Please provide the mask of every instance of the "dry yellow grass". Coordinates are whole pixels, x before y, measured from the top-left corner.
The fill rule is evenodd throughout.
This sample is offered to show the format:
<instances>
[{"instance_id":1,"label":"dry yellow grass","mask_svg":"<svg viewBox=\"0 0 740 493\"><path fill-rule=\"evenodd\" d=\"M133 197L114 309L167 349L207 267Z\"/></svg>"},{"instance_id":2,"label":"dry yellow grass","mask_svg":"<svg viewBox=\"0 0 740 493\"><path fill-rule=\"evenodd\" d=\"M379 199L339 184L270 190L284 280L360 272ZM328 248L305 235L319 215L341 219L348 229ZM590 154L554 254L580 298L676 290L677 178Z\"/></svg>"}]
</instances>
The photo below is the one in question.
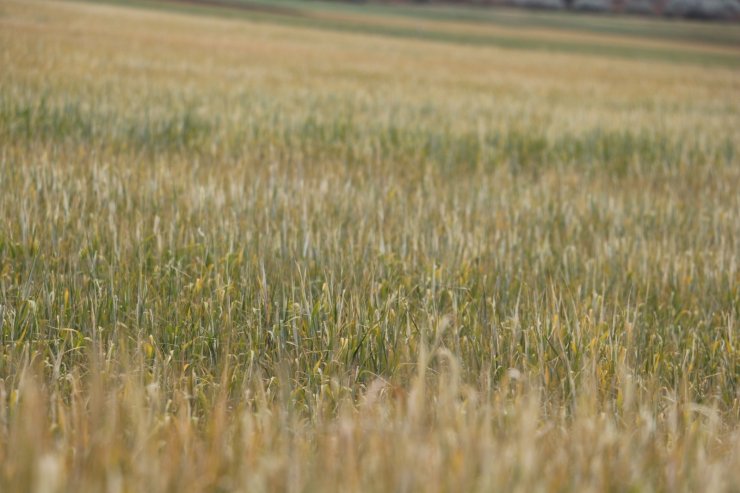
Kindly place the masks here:
<instances>
[{"instance_id":1,"label":"dry yellow grass","mask_svg":"<svg viewBox=\"0 0 740 493\"><path fill-rule=\"evenodd\" d=\"M0 491L140 492L146 491L736 491L740 480L739 336L740 145L740 72L732 63L599 57L570 48L547 51L388 35L344 33L327 25L312 27L247 12L233 19L182 13L170 2L138 8L87 3L0 0ZM736 48L544 30L535 30L539 40L610 43L734 56ZM466 34L510 31L500 28L325 11L315 18Z\"/></svg>"}]
</instances>

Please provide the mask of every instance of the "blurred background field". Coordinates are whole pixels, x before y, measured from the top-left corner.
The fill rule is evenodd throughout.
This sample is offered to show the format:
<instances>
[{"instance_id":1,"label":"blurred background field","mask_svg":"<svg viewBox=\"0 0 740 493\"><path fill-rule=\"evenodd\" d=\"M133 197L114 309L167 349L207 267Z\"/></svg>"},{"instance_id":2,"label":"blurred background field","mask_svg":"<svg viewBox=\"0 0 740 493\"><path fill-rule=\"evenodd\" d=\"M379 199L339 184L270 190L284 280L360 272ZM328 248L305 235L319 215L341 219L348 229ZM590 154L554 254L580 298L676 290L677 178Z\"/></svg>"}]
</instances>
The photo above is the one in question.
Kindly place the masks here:
<instances>
[{"instance_id":1,"label":"blurred background field","mask_svg":"<svg viewBox=\"0 0 740 493\"><path fill-rule=\"evenodd\" d=\"M737 491L740 467L739 334L740 172L740 24L458 6L280 2L63 2L0 0L0 491Z\"/></svg>"}]
</instances>

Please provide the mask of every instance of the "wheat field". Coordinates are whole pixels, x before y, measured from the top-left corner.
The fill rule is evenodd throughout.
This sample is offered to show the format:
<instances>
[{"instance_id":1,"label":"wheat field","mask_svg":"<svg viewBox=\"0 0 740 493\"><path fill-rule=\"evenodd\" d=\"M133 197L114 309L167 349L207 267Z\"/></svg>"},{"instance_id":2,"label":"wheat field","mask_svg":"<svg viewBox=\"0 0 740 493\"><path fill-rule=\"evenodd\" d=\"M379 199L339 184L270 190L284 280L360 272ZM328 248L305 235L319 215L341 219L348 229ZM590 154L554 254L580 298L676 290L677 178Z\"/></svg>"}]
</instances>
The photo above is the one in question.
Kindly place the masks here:
<instances>
[{"instance_id":1,"label":"wheat field","mask_svg":"<svg viewBox=\"0 0 740 493\"><path fill-rule=\"evenodd\" d=\"M369 6L315 3L81 2L0 0L0 491L5 492L594 492L740 492L740 155L740 26L454 8Z\"/></svg>"}]
</instances>

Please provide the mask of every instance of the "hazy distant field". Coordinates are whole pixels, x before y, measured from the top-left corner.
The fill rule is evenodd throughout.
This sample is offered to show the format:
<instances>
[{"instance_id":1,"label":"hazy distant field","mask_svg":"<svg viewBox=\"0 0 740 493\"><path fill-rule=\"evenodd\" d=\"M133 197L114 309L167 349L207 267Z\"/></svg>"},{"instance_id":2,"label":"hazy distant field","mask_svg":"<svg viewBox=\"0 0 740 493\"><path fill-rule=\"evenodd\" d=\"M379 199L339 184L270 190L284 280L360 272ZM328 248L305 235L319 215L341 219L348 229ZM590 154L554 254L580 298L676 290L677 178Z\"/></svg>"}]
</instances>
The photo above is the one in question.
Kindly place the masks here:
<instances>
[{"instance_id":1,"label":"hazy distant field","mask_svg":"<svg viewBox=\"0 0 740 493\"><path fill-rule=\"evenodd\" d=\"M421 8L289 2L232 2L232 7L147 1L95 3L0 0L0 492L393 491L616 491L740 491L740 26L436 7Z\"/></svg>"}]
</instances>

